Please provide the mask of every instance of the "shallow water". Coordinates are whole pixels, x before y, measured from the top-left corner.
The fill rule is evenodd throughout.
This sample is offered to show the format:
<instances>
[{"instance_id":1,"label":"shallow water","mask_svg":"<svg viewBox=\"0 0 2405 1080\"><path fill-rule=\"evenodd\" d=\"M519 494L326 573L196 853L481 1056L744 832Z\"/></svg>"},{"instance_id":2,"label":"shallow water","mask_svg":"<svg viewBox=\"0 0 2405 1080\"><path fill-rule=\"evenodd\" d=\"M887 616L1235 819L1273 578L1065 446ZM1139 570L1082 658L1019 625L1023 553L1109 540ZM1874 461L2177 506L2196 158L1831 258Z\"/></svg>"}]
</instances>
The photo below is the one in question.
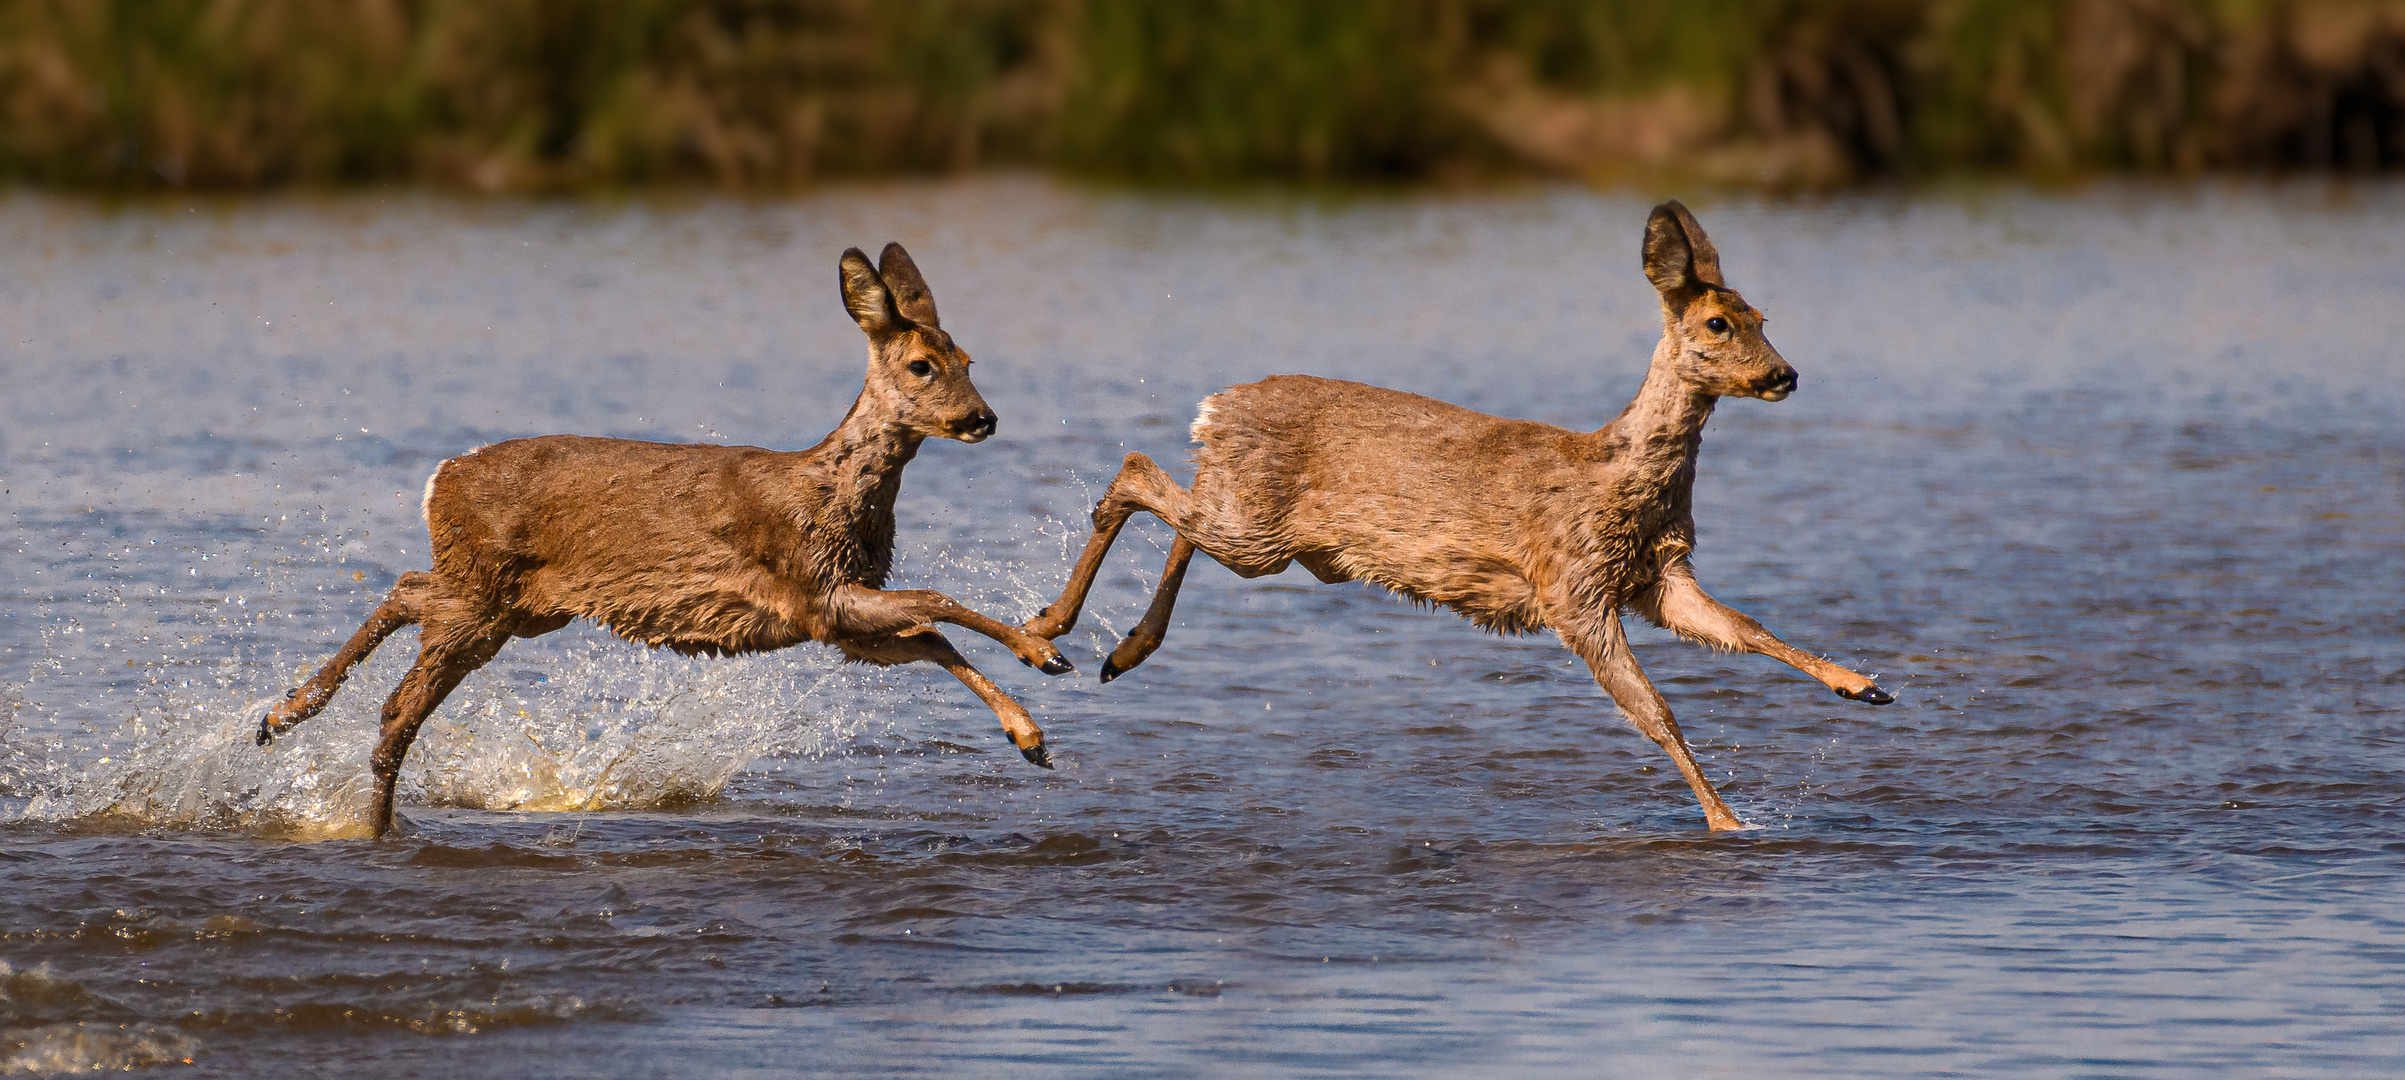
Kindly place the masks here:
<instances>
[{"instance_id":1,"label":"shallow water","mask_svg":"<svg viewBox=\"0 0 2405 1080\"><path fill-rule=\"evenodd\" d=\"M1696 203L1730 271L1804 381L1788 402L1726 402L1708 432L1697 496L1701 580L1793 642L1878 676L1898 705L1856 705L1765 659L1712 654L1638 628L1641 656L1749 832L1710 836L1678 776L1550 638L1499 639L1365 588L1196 567L1163 650L1108 688L1092 672L1146 600L1166 536L1145 518L1123 539L1067 652L1081 674L1047 681L980 638L952 636L1046 723L1059 771L1025 766L982 706L936 669L848 670L814 647L720 662L652 654L583 628L513 645L436 714L403 776L404 838L357 840L373 715L413 650L405 631L315 720L264 752L247 738L261 707L332 650L398 574L426 564L418 492L433 463L486 441L552 431L809 446L858 387L862 348L834 293L835 255L899 238L914 251L1003 426L985 445L931 444L907 474L898 577L1015 620L1050 599L1123 452L1179 461L1193 402L1222 385L1289 370L1368 379L1506 414L1592 428L1632 393L1658 327L1635 256L1645 200L1566 189L1334 201L1121 196L1004 178L744 203L456 203L401 196L108 208L31 196L0 197L0 459L15 556L0 563L0 1072L180 1065L214 1074L1297 1076L1675 1075L2368 1076L2405 1069L2405 656L2405 367L2405 189L2243 186Z\"/></svg>"}]
</instances>

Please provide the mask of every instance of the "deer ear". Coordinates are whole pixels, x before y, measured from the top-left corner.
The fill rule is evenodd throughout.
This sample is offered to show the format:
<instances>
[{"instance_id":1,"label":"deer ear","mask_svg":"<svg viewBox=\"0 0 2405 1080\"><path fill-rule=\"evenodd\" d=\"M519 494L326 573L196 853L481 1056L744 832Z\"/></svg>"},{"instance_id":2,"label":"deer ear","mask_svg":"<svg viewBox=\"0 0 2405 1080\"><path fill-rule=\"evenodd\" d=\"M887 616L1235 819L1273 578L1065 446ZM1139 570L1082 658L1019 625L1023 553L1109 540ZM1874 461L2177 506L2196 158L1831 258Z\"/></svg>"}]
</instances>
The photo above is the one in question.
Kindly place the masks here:
<instances>
[{"instance_id":1,"label":"deer ear","mask_svg":"<svg viewBox=\"0 0 2405 1080\"><path fill-rule=\"evenodd\" d=\"M894 309L892 297L884 281L859 248L850 248L843 253L839 266L841 288L846 308L863 331L873 336L889 333L899 329L901 317Z\"/></svg>"},{"instance_id":2,"label":"deer ear","mask_svg":"<svg viewBox=\"0 0 2405 1080\"><path fill-rule=\"evenodd\" d=\"M1655 206L1648 220L1643 245L1644 270L1648 278L1666 298L1675 293L1691 292L1704 286L1725 287L1716 250L1691 213L1677 199Z\"/></svg>"},{"instance_id":3,"label":"deer ear","mask_svg":"<svg viewBox=\"0 0 2405 1080\"><path fill-rule=\"evenodd\" d=\"M881 253L879 273L891 295L895 310L905 319L929 327L940 327L938 315L931 293L915 263L905 249L898 243L889 243Z\"/></svg>"}]
</instances>

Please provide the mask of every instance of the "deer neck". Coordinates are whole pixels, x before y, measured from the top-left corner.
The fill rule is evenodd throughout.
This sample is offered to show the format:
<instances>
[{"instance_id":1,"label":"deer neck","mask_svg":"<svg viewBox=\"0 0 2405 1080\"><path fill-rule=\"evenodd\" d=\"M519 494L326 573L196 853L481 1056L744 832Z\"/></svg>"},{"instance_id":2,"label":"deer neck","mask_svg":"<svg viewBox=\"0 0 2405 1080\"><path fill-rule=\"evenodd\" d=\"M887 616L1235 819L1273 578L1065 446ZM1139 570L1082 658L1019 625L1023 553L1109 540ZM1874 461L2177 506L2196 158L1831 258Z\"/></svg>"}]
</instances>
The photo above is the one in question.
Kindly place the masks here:
<instances>
[{"instance_id":1,"label":"deer neck","mask_svg":"<svg viewBox=\"0 0 2405 1080\"><path fill-rule=\"evenodd\" d=\"M817 446L804 452L809 504L797 508L796 517L810 522L822 538L822 551L829 560L825 573L879 587L890 567L895 507L904 466L914 457L924 438L889 421L864 392L840 425Z\"/></svg>"},{"instance_id":2,"label":"deer neck","mask_svg":"<svg viewBox=\"0 0 2405 1080\"><path fill-rule=\"evenodd\" d=\"M868 399L865 392L835 430L811 452L817 460L835 518L883 516L890 518L904 467L914 458L924 438L876 414L881 410L863 407Z\"/></svg>"},{"instance_id":3,"label":"deer neck","mask_svg":"<svg viewBox=\"0 0 2405 1080\"><path fill-rule=\"evenodd\" d=\"M1666 335L1655 355L1640 390L1621 414L1594 434L1605 445L1609 458L1626 471L1627 482L1642 486L1663 486L1693 475L1692 466L1699 452L1703 430L1719 398L1698 390L1676 373L1677 342Z\"/></svg>"}]
</instances>

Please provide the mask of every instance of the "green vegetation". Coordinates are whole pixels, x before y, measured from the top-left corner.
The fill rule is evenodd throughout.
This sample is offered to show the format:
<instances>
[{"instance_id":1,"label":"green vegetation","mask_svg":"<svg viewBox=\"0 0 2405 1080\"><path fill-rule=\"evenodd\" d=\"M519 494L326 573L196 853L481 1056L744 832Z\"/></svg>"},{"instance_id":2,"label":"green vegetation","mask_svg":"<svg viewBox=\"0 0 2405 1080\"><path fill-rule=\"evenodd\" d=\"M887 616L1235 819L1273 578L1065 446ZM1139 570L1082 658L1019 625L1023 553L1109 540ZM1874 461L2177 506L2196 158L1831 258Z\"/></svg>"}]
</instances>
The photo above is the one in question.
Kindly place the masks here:
<instances>
[{"instance_id":1,"label":"green vegetation","mask_svg":"<svg viewBox=\"0 0 2405 1080\"><path fill-rule=\"evenodd\" d=\"M1740 184L1813 185L1971 169L2063 173L2103 169L2380 168L2405 164L2405 0L765 0L0 0L0 178L60 187L250 187L401 180L487 189L551 189L664 182L776 188L823 176L935 172L1009 163L1176 183L1250 178L1407 179L1531 171L1587 176L1673 174Z\"/></svg>"}]
</instances>

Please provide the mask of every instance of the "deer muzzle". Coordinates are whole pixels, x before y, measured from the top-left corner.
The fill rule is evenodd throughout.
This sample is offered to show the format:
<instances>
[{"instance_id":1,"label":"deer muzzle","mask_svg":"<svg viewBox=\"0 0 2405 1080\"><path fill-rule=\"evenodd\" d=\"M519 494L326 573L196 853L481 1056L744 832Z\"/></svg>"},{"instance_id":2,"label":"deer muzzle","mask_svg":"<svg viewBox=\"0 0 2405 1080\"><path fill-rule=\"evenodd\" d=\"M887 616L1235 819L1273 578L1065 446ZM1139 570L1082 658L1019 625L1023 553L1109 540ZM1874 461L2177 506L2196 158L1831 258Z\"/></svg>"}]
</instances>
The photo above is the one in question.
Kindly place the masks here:
<instances>
[{"instance_id":1,"label":"deer muzzle","mask_svg":"<svg viewBox=\"0 0 2405 1080\"><path fill-rule=\"evenodd\" d=\"M998 417L990 409L980 409L949 423L952 436L966 443L976 443L992 435L998 427Z\"/></svg>"},{"instance_id":2,"label":"deer muzzle","mask_svg":"<svg viewBox=\"0 0 2405 1080\"><path fill-rule=\"evenodd\" d=\"M1756 383L1756 392L1761 399L1774 402L1782 400L1794 391L1798 384L1798 373L1791 367L1782 364L1780 368Z\"/></svg>"}]
</instances>

